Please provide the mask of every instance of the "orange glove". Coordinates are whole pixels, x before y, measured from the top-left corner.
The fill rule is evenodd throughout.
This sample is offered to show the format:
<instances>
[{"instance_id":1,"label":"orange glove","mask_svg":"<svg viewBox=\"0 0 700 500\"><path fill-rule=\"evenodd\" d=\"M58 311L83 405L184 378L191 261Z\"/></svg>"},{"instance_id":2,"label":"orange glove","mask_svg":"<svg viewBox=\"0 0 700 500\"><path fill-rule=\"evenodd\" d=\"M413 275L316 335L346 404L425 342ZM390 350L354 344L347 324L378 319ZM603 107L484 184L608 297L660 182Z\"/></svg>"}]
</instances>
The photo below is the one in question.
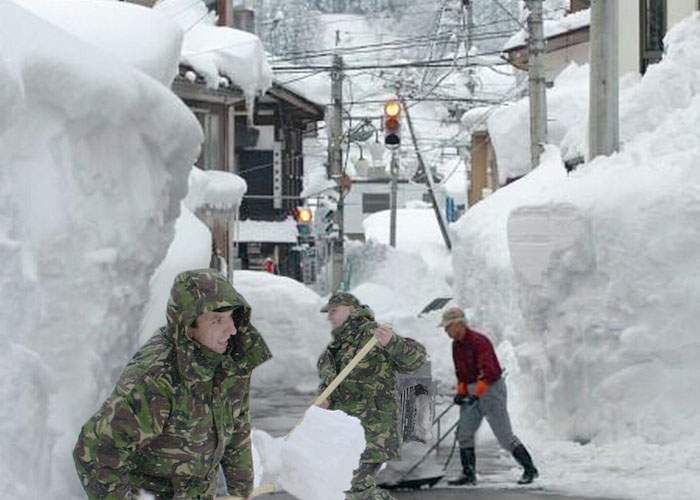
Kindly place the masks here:
<instances>
[{"instance_id":1,"label":"orange glove","mask_svg":"<svg viewBox=\"0 0 700 500\"><path fill-rule=\"evenodd\" d=\"M476 384L474 389L474 393L473 395L478 398L481 398L487 391L490 385L487 382L483 380L479 380Z\"/></svg>"},{"instance_id":2,"label":"orange glove","mask_svg":"<svg viewBox=\"0 0 700 500\"><path fill-rule=\"evenodd\" d=\"M464 382L458 381L456 388L456 391L457 395L463 396L467 396L468 394L468 387L466 383Z\"/></svg>"}]
</instances>

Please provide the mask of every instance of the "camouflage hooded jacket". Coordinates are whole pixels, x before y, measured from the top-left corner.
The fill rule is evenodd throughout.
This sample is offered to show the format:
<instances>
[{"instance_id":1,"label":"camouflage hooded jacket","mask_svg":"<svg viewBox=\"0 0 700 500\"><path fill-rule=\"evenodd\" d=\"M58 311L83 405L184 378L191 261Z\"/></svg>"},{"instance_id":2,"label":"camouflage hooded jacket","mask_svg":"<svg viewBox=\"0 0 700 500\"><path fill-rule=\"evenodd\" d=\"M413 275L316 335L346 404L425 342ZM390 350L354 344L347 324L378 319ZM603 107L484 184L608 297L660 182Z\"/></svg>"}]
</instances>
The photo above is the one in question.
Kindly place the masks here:
<instances>
[{"instance_id":1,"label":"camouflage hooded jacket","mask_svg":"<svg viewBox=\"0 0 700 500\"><path fill-rule=\"evenodd\" d=\"M74 458L80 480L90 499L114 499L135 498L140 488L150 492L160 499L213 499L216 488L219 463L223 468L230 494L246 497L252 489L253 472L250 439L249 404L249 384L252 370L272 356L261 336L250 323L250 306L219 273L208 269L181 273L175 280L167 308L167 326L159 330L135 355L123 371L113 392L100 409L83 427L74 450ZM237 334L230 338L226 353L218 354L189 339L186 331L201 313L231 307Z\"/></svg>"},{"instance_id":2,"label":"camouflage hooded jacket","mask_svg":"<svg viewBox=\"0 0 700 500\"><path fill-rule=\"evenodd\" d=\"M367 446L361 458L363 463L380 463L398 457L399 442L396 373L416 371L426 360L425 348L414 340L395 335L386 347L376 345L331 395L329 409L341 410L360 419L364 428ZM319 358L318 367L321 383L318 391L323 391L372 336L377 325L371 310L365 305L354 311L345 323L332 331L333 340Z\"/></svg>"}]
</instances>

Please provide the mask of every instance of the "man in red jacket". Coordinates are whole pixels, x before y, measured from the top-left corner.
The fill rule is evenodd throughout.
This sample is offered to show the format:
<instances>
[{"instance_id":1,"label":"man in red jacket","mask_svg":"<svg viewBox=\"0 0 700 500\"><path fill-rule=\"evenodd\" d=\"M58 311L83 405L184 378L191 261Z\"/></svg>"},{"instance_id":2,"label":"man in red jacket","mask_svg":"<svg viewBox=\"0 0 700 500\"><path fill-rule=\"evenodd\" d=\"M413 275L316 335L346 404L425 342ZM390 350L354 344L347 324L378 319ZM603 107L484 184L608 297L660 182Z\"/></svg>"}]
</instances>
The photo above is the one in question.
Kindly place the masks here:
<instances>
[{"instance_id":1,"label":"man in red jacket","mask_svg":"<svg viewBox=\"0 0 700 500\"><path fill-rule=\"evenodd\" d=\"M474 445L474 438L484 416L488 422L501 447L512 453L516 461L523 467L524 472L518 484L529 484L538 476L538 472L527 449L513 433L507 408L507 397L506 386L502 378L502 370L491 342L487 337L469 328L462 308L454 307L444 311L440 325L453 341L453 359L458 380L457 393L453 401L460 406L460 419L457 432L463 473L459 478L448 482L453 485L476 484L476 461Z\"/></svg>"}]
</instances>

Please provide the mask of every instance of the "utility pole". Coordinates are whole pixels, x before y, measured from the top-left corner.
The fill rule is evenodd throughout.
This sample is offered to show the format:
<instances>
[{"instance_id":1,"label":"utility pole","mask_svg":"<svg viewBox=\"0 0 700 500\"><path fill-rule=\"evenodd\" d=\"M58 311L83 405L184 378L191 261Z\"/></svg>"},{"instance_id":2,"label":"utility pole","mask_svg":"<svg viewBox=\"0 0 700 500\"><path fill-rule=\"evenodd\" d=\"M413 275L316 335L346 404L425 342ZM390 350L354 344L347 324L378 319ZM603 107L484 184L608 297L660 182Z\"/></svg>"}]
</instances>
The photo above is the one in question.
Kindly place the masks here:
<instances>
[{"instance_id":1,"label":"utility pole","mask_svg":"<svg viewBox=\"0 0 700 500\"><path fill-rule=\"evenodd\" d=\"M333 69L331 75L331 116L328 124L330 128L328 132L328 153L330 177L338 183L340 190L338 202L334 221L338 228L338 235L332 240L331 257L331 292L339 291L343 279L344 257L344 248L343 244L344 234L343 222L344 218L344 192L341 182L343 171L342 139L343 133L342 112L343 58L335 53L333 60Z\"/></svg>"},{"instance_id":2,"label":"utility pole","mask_svg":"<svg viewBox=\"0 0 700 500\"><path fill-rule=\"evenodd\" d=\"M452 249L451 243L448 232L435 196L434 185L431 171L426 166L417 143L417 139L410 116L408 107L403 99L400 99L402 103L415 151L421 171L425 174L433 207L443 239L448 250Z\"/></svg>"},{"instance_id":3,"label":"utility pole","mask_svg":"<svg viewBox=\"0 0 700 500\"><path fill-rule=\"evenodd\" d=\"M473 9L471 0L462 0L463 7L466 11L466 27L465 50L465 67L467 67L468 78L467 87L470 92L470 97L474 97L474 92L476 87L474 79L474 70L473 66L469 65L469 53L473 44L473 30L474 26L473 21Z\"/></svg>"},{"instance_id":4,"label":"utility pole","mask_svg":"<svg viewBox=\"0 0 700 500\"><path fill-rule=\"evenodd\" d=\"M535 168L539 163L543 146L547 140L547 117L546 94L546 85L543 62L544 45L543 26L543 0L525 0L529 13L527 21L528 31L528 62L530 117L530 131L531 169Z\"/></svg>"},{"instance_id":5,"label":"utility pole","mask_svg":"<svg viewBox=\"0 0 700 500\"><path fill-rule=\"evenodd\" d=\"M390 165L391 183L390 214L390 246L396 248L397 220L397 207L398 185L398 176L399 170L398 155L398 151L394 149L391 152L391 161Z\"/></svg>"},{"instance_id":6,"label":"utility pole","mask_svg":"<svg viewBox=\"0 0 700 500\"><path fill-rule=\"evenodd\" d=\"M618 22L619 12L618 2L599 0L593 0L591 4L590 53L589 120L589 143L588 160L600 155L609 155L619 149L619 85L618 81L619 67L618 45L619 41L618 32Z\"/></svg>"}]
</instances>

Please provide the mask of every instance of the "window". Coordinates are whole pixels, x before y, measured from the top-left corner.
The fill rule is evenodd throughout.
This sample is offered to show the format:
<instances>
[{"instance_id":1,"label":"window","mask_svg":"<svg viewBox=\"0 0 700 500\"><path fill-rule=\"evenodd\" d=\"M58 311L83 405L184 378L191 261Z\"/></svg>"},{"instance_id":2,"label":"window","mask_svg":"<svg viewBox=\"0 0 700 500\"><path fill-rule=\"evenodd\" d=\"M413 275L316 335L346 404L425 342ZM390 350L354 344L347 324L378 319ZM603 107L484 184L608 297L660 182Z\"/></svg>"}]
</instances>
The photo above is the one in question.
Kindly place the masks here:
<instances>
[{"instance_id":1,"label":"window","mask_svg":"<svg viewBox=\"0 0 700 500\"><path fill-rule=\"evenodd\" d=\"M666 0L640 0L640 57L641 55L640 67L641 73L645 73L649 65L660 61L663 53L663 39L666 33L666 26L667 4Z\"/></svg>"},{"instance_id":2,"label":"window","mask_svg":"<svg viewBox=\"0 0 700 500\"><path fill-rule=\"evenodd\" d=\"M386 193L363 193L362 202L362 212L366 214L374 213L380 211L390 209L390 194Z\"/></svg>"}]
</instances>

